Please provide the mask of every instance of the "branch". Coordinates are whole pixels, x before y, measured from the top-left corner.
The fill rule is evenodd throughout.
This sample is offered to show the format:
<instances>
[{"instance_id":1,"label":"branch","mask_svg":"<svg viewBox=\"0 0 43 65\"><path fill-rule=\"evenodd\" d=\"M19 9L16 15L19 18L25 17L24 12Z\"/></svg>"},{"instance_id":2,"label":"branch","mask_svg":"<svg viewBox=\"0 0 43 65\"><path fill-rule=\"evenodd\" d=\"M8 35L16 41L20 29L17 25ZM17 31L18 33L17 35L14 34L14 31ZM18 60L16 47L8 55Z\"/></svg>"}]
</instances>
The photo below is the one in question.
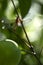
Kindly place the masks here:
<instances>
[{"instance_id":1,"label":"branch","mask_svg":"<svg viewBox=\"0 0 43 65\"><path fill-rule=\"evenodd\" d=\"M22 42L26 44L28 48L29 47L30 48L27 41L21 38L13 29L9 23L5 23L4 21L4 25L9 31L14 33L21 41ZM29 54L33 54L38 61L39 63L39 65L42 65L39 59L40 58L38 58L36 53L32 51L32 50L31 48L31 53ZM27 50L28 51L24 50L28 53L30 52Z\"/></svg>"},{"instance_id":2,"label":"branch","mask_svg":"<svg viewBox=\"0 0 43 65\"><path fill-rule=\"evenodd\" d=\"M15 5L13 1L14 0L11 0L11 1L13 5L17 15L19 19L22 26L23 30L25 34L30 47L29 47L31 51L35 57L38 61L40 65L42 65L39 59L36 54L36 52L34 52L34 49L30 42L30 41L27 34L23 24L23 22L20 18ZM14 33L15 33L15 32L14 31ZM16 35L17 35L17 34L16 33ZM19 37L19 36L18 35L18 37Z\"/></svg>"},{"instance_id":3,"label":"branch","mask_svg":"<svg viewBox=\"0 0 43 65\"><path fill-rule=\"evenodd\" d=\"M19 15L16 8L16 7L13 0L11 0L12 3L14 7L15 11L18 17Z\"/></svg>"},{"instance_id":4,"label":"branch","mask_svg":"<svg viewBox=\"0 0 43 65\"><path fill-rule=\"evenodd\" d=\"M14 7L17 15L18 16L17 19L19 20L18 23L20 21L21 24L24 32L26 36L27 40L29 44L29 46L32 52L34 52L33 47L31 44L27 34L23 24L23 22L20 18L15 5L13 1L14 0L11 0Z\"/></svg>"}]
</instances>

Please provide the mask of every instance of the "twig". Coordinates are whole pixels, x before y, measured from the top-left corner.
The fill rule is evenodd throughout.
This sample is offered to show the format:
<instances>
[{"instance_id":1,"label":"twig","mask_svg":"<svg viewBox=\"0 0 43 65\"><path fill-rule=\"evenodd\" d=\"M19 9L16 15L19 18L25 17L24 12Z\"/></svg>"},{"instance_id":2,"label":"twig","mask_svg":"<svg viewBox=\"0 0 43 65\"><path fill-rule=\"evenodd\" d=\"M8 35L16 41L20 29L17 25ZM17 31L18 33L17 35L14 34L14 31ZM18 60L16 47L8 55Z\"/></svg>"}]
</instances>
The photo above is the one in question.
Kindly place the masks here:
<instances>
[{"instance_id":1,"label":"twig","mask_svg":"<svg viewBox=\"0 0 43 65\"><path fill-rule=\"evenodd\" d=\"M23 22L20 18L15 5L13 1L14 0L11 0L14 7L17 15L19 19L23 29L25 34L30 47L29 47L31 50L33 54L36 58L38 61L40 65L42 65L42 64L34 51L34 50L31 44L27 34L24 27Z\"/></svg>"},{"instance_id":2,"label":"twig","mask_svg":"<svg viewBox=\"0 0 43 65\"><path fill-rule=\"evenodd\" d=\"M43 65L42 64L36 54L34 55L39 63L39 65Z\"/></svg>"},{"instance_id":3,"label":"twig","mask_svg":"<svg viewBox=\"0 0 43 65\"><path fill-rule=\"evenodd\" d=\"M17 16L19 16L18 12L17 11L16 7L13 0L11 0L12 3L16 12Z\"/></svg>"},{"instance_id":4,"label":"twig","mask_svg":"<svg viewBox=\"0 0 43 65\"><path fill-rule=\"evenodd\" d=\"M20 51L23 51L34 56L38 61L39 63L39 65L43 65L42 64L36 54L34 54L31 52L27 50L24 49Z\"/></svg>"},{"instance_id":5,"label":"twig","mask_svg":"<svg viewBox=\"0 0 43 65\"><path fill-rule=\"evenodd\" d=\"M26 36L27 40L29 44L29 46L32 52L34 52L33 47L31 44L27 34L23 24L23 22L20 18L15 5L13 1L14 0L11 0L14 7L17 15L19 17L17 17L19 20L22 26L24 32Z\"/></svg>"},{"instance_id":6,"label":"twig","mask_svg":"<svg viewBox=\"0 0 43 65\"><path fill-rule=\"evenodd\" d=\"M5 26L9 31L14 33L21 41L22 42L24 43L30 48L27 41L21 38L12 28L8 23L4 23ZM39 63L39 65L42 65L40 61L35 52L31 52L30 54L33 54L38 61ZM30 53L28 51L25 52Z\"/></svg>"},{"instance_id":7,"label":"twig","mask_svg":"<svg viewBox=\"0 0 43 65\"><path fill-rule=\"evenodd\" d=\"M33 47L31 44L27 34L23 24L23 21L21 20L20 19L22 27L27 39L29 46L31 51L34 52Z\"/></svg>"}]
</instances>

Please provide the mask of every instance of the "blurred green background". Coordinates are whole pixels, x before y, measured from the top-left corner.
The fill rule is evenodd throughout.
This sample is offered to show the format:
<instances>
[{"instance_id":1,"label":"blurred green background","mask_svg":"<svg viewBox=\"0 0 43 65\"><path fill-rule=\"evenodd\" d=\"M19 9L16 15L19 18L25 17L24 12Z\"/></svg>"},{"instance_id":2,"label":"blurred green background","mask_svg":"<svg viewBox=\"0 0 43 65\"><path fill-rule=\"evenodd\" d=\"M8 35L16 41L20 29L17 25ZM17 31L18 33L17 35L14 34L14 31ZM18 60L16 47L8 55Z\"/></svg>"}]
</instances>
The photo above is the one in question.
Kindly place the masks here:
<instances>
[{"instance_id":1,"label":"blurred green background","mask_svg":"<svg viewBox=\"0 0 43 65\"><path fill-rule=\"evenodd\" d=\"M31 43L34 47L35 52L36 52L38 57L40 60L42 64L43 65L43 0L13 0L17 9L19 16L23 19L23 23L28 36ZM16 26L16 22L17 14L13 5L11 1L12 0L0 0L0 41L6 39L6 38L16 41L19 46L20 49L23 50L21 49L25 49L29 51L30 51L28 47L27 49L27 45L26 47L25 42L21 41L20 37L21 38L24 40L26 40L26 38L23 30L21 26L17 25ZM26 52L21 51L22 57L21 56L21 60L19 64L20 65L38 65L38 61L37 60L33 55L25 53ZM13 32L7 29L10 29L11 27L13 27L11 28L15 31Z\"/></svg>"}]
</instances>

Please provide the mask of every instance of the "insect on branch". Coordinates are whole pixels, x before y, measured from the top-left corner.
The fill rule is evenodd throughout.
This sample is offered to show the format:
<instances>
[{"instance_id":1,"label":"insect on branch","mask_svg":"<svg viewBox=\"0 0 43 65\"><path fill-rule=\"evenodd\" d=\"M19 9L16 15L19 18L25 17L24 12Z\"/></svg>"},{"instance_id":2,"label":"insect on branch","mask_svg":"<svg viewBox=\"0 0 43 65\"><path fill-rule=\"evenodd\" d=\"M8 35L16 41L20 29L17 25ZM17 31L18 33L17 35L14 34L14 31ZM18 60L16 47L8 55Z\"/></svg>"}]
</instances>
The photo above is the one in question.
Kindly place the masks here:
<instances>
[{"instance_id":1,"label":"insect on branch","mask_svg":"<svg viewBox=\"0 0 43 65\"><path fill-rule=\"evenodd\" d=\"M18 24L19 20L21 24L24 32L26 36L27 40L29 44L29 46L33 53L34 51L33 50L33 46L31 44L27 34L23 24L23 20L21 19L20 18L15 5L13 1L14 0L11 0L14 7L17 15L17 19L16 20L18 21L16 21Z\"/></svg>"},{"instance_id":2,"label":"insect on branch","mask_svg":"<svg viewBox=\"0 0 43 65\"><path fill-rule=\"evenodd\" d=\"M17 22L21 21L20 22L22 26L22 28L24 32L28 42L29 46L30 49L33 54L38 61L39 63L39 65L43 65L42 64L37 56L35 51L34 50L33 46L32 46L27 34L23 24L23 20L20 19L18 12L15 5L13 0L11 0L12 3L16 12L17 16L17 18L19 21L17 21Z\"/></svg>"}]
</instances>

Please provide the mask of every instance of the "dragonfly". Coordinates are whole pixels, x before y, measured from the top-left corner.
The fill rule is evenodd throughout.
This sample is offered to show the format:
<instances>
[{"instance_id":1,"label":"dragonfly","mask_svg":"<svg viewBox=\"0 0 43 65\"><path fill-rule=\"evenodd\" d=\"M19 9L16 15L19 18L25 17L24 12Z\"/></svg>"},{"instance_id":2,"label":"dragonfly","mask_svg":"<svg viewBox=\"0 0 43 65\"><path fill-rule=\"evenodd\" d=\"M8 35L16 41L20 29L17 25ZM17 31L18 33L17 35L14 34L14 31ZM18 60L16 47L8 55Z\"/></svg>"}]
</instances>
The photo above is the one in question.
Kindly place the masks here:
<instances>
[{"instance_id":1,"label":"dragonfly","mask_svg":"<svg viewBox=\"0 0 43 65\"><path fill-rule=\"evenodd\" d=\"M41 13L41 8L43 4L43 2L39 1L37 1L33 0L31 5L30 9L24 18L22 19L21 15L20 17L19 15L14 4L13 0L11 0L15 9L16 13L17 13L17 17L13 25L14 30L16 30L17 26L21 26L19 27L23 26L23 30L25 26L26 27L30 26L31 29L31 27L32 21L31 23L32 20L36 15ZM2 21L0 22L7 24L6 23L4 20L6 19L2 19ZM6 27L3 25L2 29L4 29ZM37 22L35 26L37 27ZM10 29L10 24L9 27ZM29 36L30 37L33 35ZM21 24L22 22L22 26ZM9 21L10 20L8 20L8 21ZM13 21L14 21L14 20L13 19ZM33 21L33 23L34 23L34 22ZM28 24L27 25L27 23L28 23ZM8 27L8 24L7 25ZM33 38L33 37L32 36L32 38ZM35 38L34 37L34 39L35 39ZM6 20L6 21L7 21L7 20ZM4 21L4 22L3 22L3 21Z\"/></svg>"}]
</instances>

